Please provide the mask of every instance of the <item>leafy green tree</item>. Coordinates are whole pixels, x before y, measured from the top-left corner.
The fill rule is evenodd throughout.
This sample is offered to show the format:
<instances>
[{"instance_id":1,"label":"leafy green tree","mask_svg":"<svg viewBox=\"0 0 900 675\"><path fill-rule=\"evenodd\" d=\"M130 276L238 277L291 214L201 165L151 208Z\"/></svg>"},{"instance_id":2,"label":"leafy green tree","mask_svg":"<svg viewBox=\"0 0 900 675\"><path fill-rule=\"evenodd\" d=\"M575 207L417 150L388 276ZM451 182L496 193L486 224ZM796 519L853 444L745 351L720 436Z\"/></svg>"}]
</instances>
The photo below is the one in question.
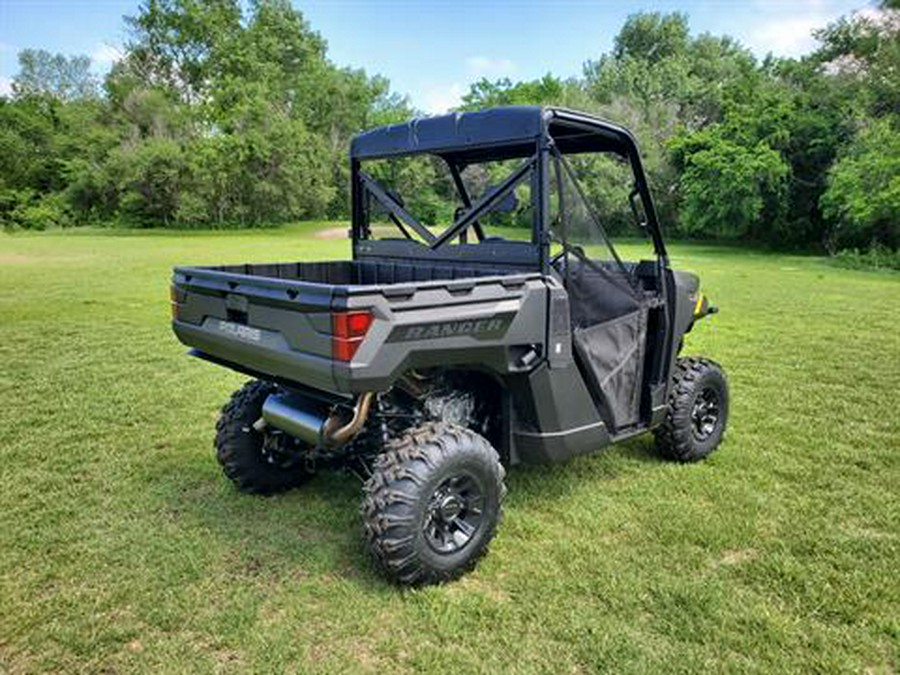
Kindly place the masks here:
<instances>
[{"instance_id":1,"label":"leafy green tree","mask_svg":"<svg viewBox=\"0 0 900 675\"><path fill-rule=\"evenodd\" d=\"M68 104L62 110L60 116L62 127L57 136L59 165L63 186L59 193L74 221L85 223L111 219L115 217L118 207L118 195L115 176L111 169L109 156L122 142L121 129L111 123L106 105L98 100L92 99Z\"/></svg>"},{"instance_id":2,"label":"leafy green tree","mask_svg":"<svg viewBox=\"0 0 900 675\"><path fill-rule=\"evenodd\" d=\"M704 131L676 140L673 145L681 171L681 194L682 198L681 229L688 235L709 238L736 239L760 239L765 221L764 216L779 217L778 213L766 213L767 209L778 208L782 205L790 170L779 153L762 141L750 147L727 138L721 127Z\"/></svg>"},{"instance_id":3,"label":"leafy green tree","mask_svg":"<svg viewBox=\"0 0 900 675\"><path fill-rule=\"evenodd\" d=\"M125 21L131 32L131 39L126 45L126 54L113 73L114 79L129 75L148 88L163 90L176 99L188 104L201 102L215 85L219 63L225 56L223 49L241 29L241 10L238 0L143 0L135 16L125 17Z\"/></svg>"},{"instance_id":4,"label":"leafy green tree","mask_svg":"<svg viewBox=\"0 0 900 675\"><path fill-rule=\"evenodd\" d=\"M155 225L167 226L176 224L183 180L187 165L184 151L177 142L166 139L151 139L131 147L123 147L112 161L118 177L122 213L137 225L151 227Z\"/></svg>"},{"instance_id":5,"label":"leafy green tree","mask_svg":"<svg viewBox=\"0 0 900 675\"><path fill-rule=\"evenodd\" d=\"M859 12L841 18L815 34L822 44L812 58L834 76L839 83L851 89L854 95L862 99L870 114L874 116L896 113L900 108L900 25L900 10L896 3L884 2L879 9L867 13Z\"/></svg>"},{"instance_id":6,"label":"leafy green tree","mask_svg":"<svg viewBox=\"0 0 900 675\"><path fill-rule=\"evenodd\" d=\"M94 98L64 101L47 94L35 94L12 100L0 99L0 219L7 225L13 224L34 227L39 214L54 214L48 221L58 225L70 223L77 209L73 210L64 195L73 179L73 166L83 158L93 157L102 163L110 143L99 140L107 133L100 121L103 109L102 103ZM24 217L26 208L30 216ZM20 215L12 217L14 211Z\"/></svg>"},{"instance_id":7,"label":"leafy green tree","mask_svg":"<svg viewBox=\"0 0 900 675\"><path fill-rule=\"evenodd\" d=\"M46 50L23 49L18 53L19 71L12 80L12 92L16 98L39 97L49 97L62 101L68 101L97 97L99 93L99 84L97 78L90 72L91 60L86 56L77 56L67 57L62 54L52 54Z\"/></svg>"},{"instance_id":8,"label":"leafy green tree","mask_svg":"<svg viewBox=\"0 0 900 675\"><path fill-rule=\"evenodd\" d=\"M86 57L68 57L37 50L23 50L11 97L0 98L0 222L30 228L118 219L143 226L249 226L298 218L347 216L349 188L347 145L357 131L414 116L409 100L391 91L388 81L358 69L339 68L328 59L326 42L288 0L144 0L126 21L131 33L124 53L99 89ZM753 240L781 246L897 246L896 165L900 97L900 14L896 0L884 0L878 8L848 15L817 33L821 45L809 58L756 60L749 51L728 36L691 35L685 14L637 13L626 19L610 51L586 62L581 79L553 75L525 81L483 79L470 85L461 109L524 104L560 105L584 110L623 124L636 133L662 221L685 235ZM373 168L378 177L394 185L425 222L439 224L452 218L453 189L440 162L416 157L399 169ZM626 196L632 180L626 166L610 158L580 157L572 160L589 198L611 231L631 226ZM463 175L476 195L503 179L506 167L471 166ZM496 219L507 224L526 223L530 215L521 207Z\"/></svg>"},{"instance_id":9,"label":"leafy green tree","mask_svg":"<svg viewBox=\"0 0 900 675\"><path fill-rule=\"evenodd\" d=\"M829 240L830 248L865 247L880 244L896 249L900 246L900 132L900 118L871 120L860 131L828 173L828 190L822 195L822 208L835 225Z\"/></svg>"},{"instance_id":10,"label":"leafy green tree","mask_svg":"<svg viewBox=\"0 0 900 675\"><path fill-rule=\"evenodd\" d=\"M493 81L483 78L470 85L469 91L463 95L461 110L475 110L487 107L510 105L535 105L559 103L564 98L566 86L564 82L548 73L540 79L514 83L508 78L503 78Z\"/></svg>"},{"instance_id":11,"label":"leafy green tree","mask_svg":"<svg viewBox=\"0 0 900 675\"><path fill-rule=\"evenodd\" d=\"M822 46L808 59L825 74L829 85L823 95L843 101L842 112L845 123L840 145L831 156L839 160L829 169L824 167L821 175L828 177L828 187L819 193L819 203L827 220L826 245L830 248L885 245L896 249L900 243L896 227L898 130L900 126L900 8L896 2L882 2L880 8L843 17L816 34Z\"/></svg>"},{"instance_id":12,"label":"leafy green tree","mask_svg":"<svg viewBox=\"0 0 900 675\"><path fill-rule=\"evenodd\" d=\"M651 13L639 13L629 16L614 40L613 59L635 58L653 63L657 63L683 56L689 46L689 35L688 18L686 14L676 12L671 14Z\"/></svg>"},{"instance_id":13,"label":"leafy green tree","mask_svg":"<svg viewBox=\"0 0 900 675\"><path fill-rule=\"evenodd\" d=\"M722 121L733 102L751 99L762 78L755 60L747 50L728 37L716 37L706 34L691 39L686 16L682 14L639 13L629 17L615 39L613 51L585 64L583 85L590 101L582 107L629 126L638 138L644 155L645 169L654 188L659 214L664 223L675 224L684 219L678 209L682 185L679 167L673 164L669 146L675 137L688 135ZM627 213L622 212L616 218L625 220Z\"/></svg>"},{"instance_id":14,"label":"leafy green tree","mask_svg":"<svg viewBox=\"0 0 900 675\"><path fill-rule=\"evenodd\" d=\"M853 124L850 112L854 104L835 83L808 58L800 61L781 60L767 64L770 69L766 82L750 105L744 107L744 119L769 120L757 128L762 132L753 139L762 138L780 153L791 169L787 206L782 219L770 222L766 238L769 243L792 246L825 245L829 227L820 207L820 199L826 188L826 176L840 149L852 136Z\"/></svg>"},{"instance_id":15,"label":"leafy green tree","mask_svg":"<svg viewBox=\"0 0 900 675\"><path fill-rule=\"evenodd\" d=\"M114 70L106 85L116 110L134 139L175 139L191 151L190 170L179 174L185 182L174 217L178 221L249 224L300 217L346 214L348 186L346 149L352 135L369 125L391 121L411 113L406 100L391 94L386 79L368 77L362 70L340 69L327 60L325 42L286 0L255 0L245 8L229 0L147 0L129 21L133 33L126 58Z\"/></svg>"},{"instance_id":16,"label":"leafy green tree","mask_svg":"<svg viewBox=\"0 0 900 675\"><path fill-rule=\"evenodd\" d=\"M59 120L57 101L32 97L25 101L11 101L0 98L0 184L6 189L19 189L30 188L40 191L50 191L61 187L55 160L56 152L56 128Z\"/></svg>"},{"instance_id":17,"label":"leafy green tree","mask_svg":"<svg viewBox=\"0 0 900 675\"><path fill-rule=\"evenodd\" d=\"M613 52L586 63L584 70L585 86L595 100L607 104L619 97L626 97L648 112L660 103L675 106L678 119L690 129L696 129L721 120L728 99L746 94L759 80L756 63L750 52L730 38L703 34L694 39L690 39L686 14L637 13L629 17L615 39Z\"/></svg>"}]
</instances>

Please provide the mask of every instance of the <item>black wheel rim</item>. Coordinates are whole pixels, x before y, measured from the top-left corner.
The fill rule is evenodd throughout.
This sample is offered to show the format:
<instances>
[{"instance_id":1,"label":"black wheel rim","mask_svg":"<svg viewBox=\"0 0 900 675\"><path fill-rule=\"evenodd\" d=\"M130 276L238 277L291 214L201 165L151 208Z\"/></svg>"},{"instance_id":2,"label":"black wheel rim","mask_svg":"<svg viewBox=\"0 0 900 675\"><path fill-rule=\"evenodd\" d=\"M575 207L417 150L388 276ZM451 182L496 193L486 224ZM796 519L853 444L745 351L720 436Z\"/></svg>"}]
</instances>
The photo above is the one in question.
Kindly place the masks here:
<instances>
[{"instance_id":1,"label":"black wheel rim","mask_svg":"<svg viewBox=\"0 0 900 675\"><path fill-rule=\"evenodd\" d=\"M450 477L441 482L429 500L423 525L423 532L428 543L435 551L444 554L454 553L465 547L474 537L481 526L483 517L484 499L481 486L474 476L467 473L462 473Z\"/></svg>"},{"instance_id":2,"label":"black wheel rim","mask_svg":"<svg viewBox=\"0 0 900 675\"><path fill-rule=\"evenodd\" d=\"M693 406L691 417L693 432L696 439L702 442L707 440L715 433L720 417L720 401L718 392L712 387L706 387L698 394Z\"/></svg>"}]
</instances>

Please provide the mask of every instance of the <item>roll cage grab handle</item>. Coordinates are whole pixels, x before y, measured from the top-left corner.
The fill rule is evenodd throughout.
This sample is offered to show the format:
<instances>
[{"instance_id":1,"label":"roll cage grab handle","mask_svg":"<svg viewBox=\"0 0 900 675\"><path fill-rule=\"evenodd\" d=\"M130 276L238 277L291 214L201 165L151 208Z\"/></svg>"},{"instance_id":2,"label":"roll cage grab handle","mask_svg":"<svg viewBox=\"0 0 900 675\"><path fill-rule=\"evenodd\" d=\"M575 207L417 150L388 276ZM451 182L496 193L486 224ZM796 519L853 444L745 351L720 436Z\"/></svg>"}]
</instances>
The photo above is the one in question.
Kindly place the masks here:
<instances>
[{"instance_id":1,"label":"roll cage grab handle","mask_svg":"<svg viewBox=\"0 0 900 675\"><path fill-rule=\"evenodd\" d=\"M437 249L458 236L462 236L471 225L480 241L485 237L478 219L503 199L537 166L542 152L547 152L556 158L559 166L563 167L579 195L588 207L601 235L611 250L617 262L621 263L597 217L586 198L574 172L551 138L548 143L525 161L498 186L475 203L471 201L460 175L459 168L453 163L448 163L454 184L466 211L442 233L436 236L410 213L370 175L358 168L357 173L361 185L387 209L391 219L408 239L412 238L404 225L416 232L432 249ZM647 228L656 252L664 266L668 266L667 254L660 232L655 210L636 147L628 147L628 157L635 180L635 185L629 196L630 206L637 216L633 200L635 196L640 196L647 222L639 223ZM548 224L544 223L541 228L549 232Z\"/></svg>"}]
</instances>

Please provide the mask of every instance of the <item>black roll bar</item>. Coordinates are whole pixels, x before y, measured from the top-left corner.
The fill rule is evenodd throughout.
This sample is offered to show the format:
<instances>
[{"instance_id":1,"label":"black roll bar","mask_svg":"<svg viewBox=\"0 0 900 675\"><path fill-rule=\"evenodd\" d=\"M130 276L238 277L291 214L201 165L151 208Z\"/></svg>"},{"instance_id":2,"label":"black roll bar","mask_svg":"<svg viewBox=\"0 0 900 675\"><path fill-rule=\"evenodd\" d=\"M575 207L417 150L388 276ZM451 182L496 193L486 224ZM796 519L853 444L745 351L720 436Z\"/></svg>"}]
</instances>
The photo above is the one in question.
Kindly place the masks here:
<instances>
[{"instance_id":1,"label":"black roll bar","mask_svg":"<svg viewBox=\"0 0 900 675\"><path fill-rule=\"evenodd\" d=\"M527 160L499 186L477 202L458 220L454 223L438 237L431 242L430 247L434 249L438 248L454 238L487 211L508 195L528 174L533 167L539 155L536 154Z\"/></svg>"}]
</instances>

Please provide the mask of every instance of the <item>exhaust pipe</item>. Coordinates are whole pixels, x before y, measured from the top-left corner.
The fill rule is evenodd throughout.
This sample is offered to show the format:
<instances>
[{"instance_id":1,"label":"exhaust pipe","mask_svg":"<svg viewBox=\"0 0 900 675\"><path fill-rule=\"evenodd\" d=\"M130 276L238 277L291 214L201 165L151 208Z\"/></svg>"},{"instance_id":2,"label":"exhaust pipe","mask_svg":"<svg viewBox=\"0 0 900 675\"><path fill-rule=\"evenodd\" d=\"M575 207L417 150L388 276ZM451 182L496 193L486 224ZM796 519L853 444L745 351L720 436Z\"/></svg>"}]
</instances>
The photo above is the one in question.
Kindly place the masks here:
<instances>
[{"instance_id":1,"label":"exhaust pipe","mask_svg":"<svg viewBox=\"0 0 900 675\"><path fill-rule=\"evenodd\" d=\"M368 415L374 393L368 392L359 396L350 421L342 425L339 415L334 412L328 413L328 407L308 397L297 394L272 394L263 403L262 418L253 426L261 431L260 426L270 425L315 447L335 448L352 440L361 429Z\"/></svg>"},{"instance_id":2,"label":"exhaust pipe","mask_svg":"<svg viewBox=\"0 0 900 675\"><path fill-rule=\"evenodd\" d=\"M337 417L333 415L327 420L323 431L326 445L330 447L336 447L349 442L358 434L367 419L374 396L374 392L367 392L359 396L351 420L344 425L336 429L332 428L338 423Z\"/></svg>"},{"instance_id":3,"label":"exhaust pipe","mask_svg":"<svg viewBox=\"0 0 900 675\"><path fill-rule=\"evenodd\" d=\"M262 410L262 420L269 425L314 446L318 446L322 440L322 432L326 419L326 415L321 404L308 398L295 394L272 394L266 398Z\"/></svg>"}]
</instances>

